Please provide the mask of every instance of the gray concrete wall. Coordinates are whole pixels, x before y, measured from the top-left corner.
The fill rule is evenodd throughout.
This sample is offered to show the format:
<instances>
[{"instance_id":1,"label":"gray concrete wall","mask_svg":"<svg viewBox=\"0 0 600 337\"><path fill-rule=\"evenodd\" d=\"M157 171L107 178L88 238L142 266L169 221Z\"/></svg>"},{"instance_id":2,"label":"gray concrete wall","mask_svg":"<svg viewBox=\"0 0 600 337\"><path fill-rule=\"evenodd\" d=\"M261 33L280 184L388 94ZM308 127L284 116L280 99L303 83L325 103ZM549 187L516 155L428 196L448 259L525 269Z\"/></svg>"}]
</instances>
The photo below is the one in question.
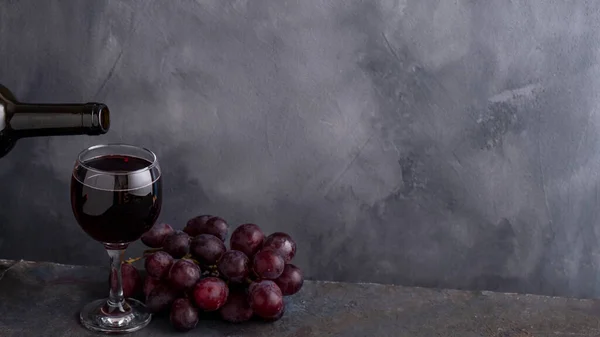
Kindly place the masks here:
<instances>
[{"instance_id":1,"label":"gray concrete wall","mask_svg":"<svg viewBox=\"0 0 600 337\"><path fill-rule=\"evenodd\" d=\"M600 3L533 0L495 1L390 0L316 0L78 1L0 0L0 80L22 100L33 102L103 101L113 109L113 130L103 137L66 137L20 141L14 151L0 162L0 257L102 265L107 259L101 246L87 237L75 222L69 206L68 184L74 159L80 150L95 143L120 141L147 146L158 153L164 172L165 199L161 219L181 228L188 218L205 212L222 215L232 223L255 222L268 231L289 231L300 245L297 261L309 278L510 291L592 297L600 295L598 184L600 179L599 92ZM141 247L136 243L129 255L139 254Z\"/></svg>"}]
</instances>

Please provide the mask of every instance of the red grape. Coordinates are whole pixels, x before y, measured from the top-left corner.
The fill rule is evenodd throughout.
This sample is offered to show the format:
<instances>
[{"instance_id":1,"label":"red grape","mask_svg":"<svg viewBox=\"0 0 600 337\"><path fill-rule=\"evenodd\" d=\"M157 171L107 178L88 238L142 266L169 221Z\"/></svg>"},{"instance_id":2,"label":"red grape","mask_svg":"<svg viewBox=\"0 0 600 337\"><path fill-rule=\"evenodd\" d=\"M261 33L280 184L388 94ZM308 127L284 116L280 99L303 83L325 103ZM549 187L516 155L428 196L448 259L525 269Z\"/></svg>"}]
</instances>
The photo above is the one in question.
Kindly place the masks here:
<instances>
[{"instance_id":1,"label":"red grape","mask_svg":"<svg viewBox=\"0 0 600 337\"><path fill-rule=\"evenodd\" d=\"M162 247L164 242L165 238L174 232L173 228L169 224L163 223L156 223L151 229L144 233L141 237L141 241L147 246L153 248L158 248Z\"/></svg>"},{"instance_id":2,"label":"red grape","mask_svg":"<svg viewBox=\"0 0 600 337\"><path fill-rule=\"evenodd\" d=\"M293 264L286 264L282 274L276 279L274 281L279 287L283 295L286 296L292 295L298 292L301 288L303 284L303 276L301 270Z\"/></svg>"},{"instance_id":3,"label":"red grape","mask_svg":"<svg viewBox=\"0 0 600 337\"><path fill-rule=\"evenodd\" d=\"M181 258L188 254L189 250L190 236L184 232L180 231L176 231L167 237L166 238L163 245L163 250L171 255L175 258Z\"/></svg>"},{"instance_id":4,"label":"red grape","mask_svg":"<svg viewBox=\"0 0 600 337\"><path fill-rule=\"evenodd\" d=\"M275 279L279 277L282 273L284 269L285 265L284 259L275 251L271 249L263 249L254 255L252 268L255 274L259 277L265 279Z\"/></svg>"},{"instance_id":5,"label":"red grape","mask_svg":"<svg viewBox=\"0 0 600 337\"><path fill-rule=\"evenodd\" d=\"M258 316L262 321L269 322L274 322L282 318L285 312L285 302L283 308L278 315L272 317L266 318L262 318Z\"/></svg>"},{"instance_id":6,"label":"red grape","mask_svg":"<svg viewBox=\"0 0 600 337\"><path fill-rule=\"evenodd\" d=\"M143 288L143 284L142 279L136 267L129 263L124 262L121 266L122 285L123 293L124 298L135 297L141 294ZM109 279L112 286L116 287L117 283L117 272L111 273Z\"/></svg>"},{"instance_id":7,"label":"red grape","mask_svg":"<svg viewBox=\"0 0 600 337\"><path fill-rule=\"evenodd\" d=\"M214 235L220 239L224 242L226 238L228 231L229 226L225 220L219 217L212 217L206 222L205 226L203 226L201 230L201 234L210 234Z\"/></svg>"},{"instance_id":8,"label":"red grape","mask_svg":"<svg viewBox=\"0 0 600 337\"><path fill-rule=\"evenodd\" d=\"M227 299L229 292L227 285L223 280L215 277L210 277L200 280L195 286L193 292L194 301L199 308L205 311L213 311L217 310L224 305Z\"/></svg>"},{"instance_id":9,"label":"red grape","mask_svg":"<svg viewBox=\"0 0 600 337\"><path fill-rule=\"evenodd\" d=\"M153 277L149 276L145 278L143 287L143 291L146 299L153 289L161 283L161 280Z\"/></svg>"},{"instance_id":10,"label":"red grape","mask_svg":"<svg viewBox=\"0 0 600 337\"><path fill-rule=\"evenodd\" d=\"M249 260L247 256L243 253L239 251L233 250L228 250L222 257L218 264L218 269L222 276L226 278L230 281L236 283L241 283L245 281L249 274Z\"/></svg>"},{"instance_id":11,"label":"red grape","mask_svg":"<svg viewBox=\"0 0 600 337\"><path fill-rule=\"evenodd\" d=\"M259 250L263 243L264 239L264 235L259 226L251 223L247 223L239 226L232 232L230 240L230 249L240 251L250 257L254 256L255 253Z\"/></svg>"},{"instance_id":12,"label":"red grape","mask_svg":"<svg viewBox=\"0 0 600 337\"><path fill-rule=\"evenodd\" d=\"M189 299L185 298L179 298L174 301L171 307L170 316L170 322L174 328L180 331L187 331L191 330L195 328L199 320L199 314L197 309L192 304Z\"/></svg>"},{"instance_id":13,"label":"red grape","mask_svg":"<svg viewBox=\"0 0 600 337\"><path fill-rule=\"evenodd\" d=\"M189 220L183 230L187 234L192 237L202 234L202 230L206 224L206 223L209 219L213 217L212 215L201 215L193 218Z\"/></svg>"},{"instance_id":14,"label":"red grape","mask_svg":"<svg viewBox=\"0 0 600 337\"><path fill-rule=\"evenodd\" d=\"M192 239L190 246L190 251L191 255L199 261L203 265L215 265L222 256L226 251L225 244L220 239L213 235L209 234L201 234Z\"/></svg>"},{"instance_id":15,"label":"red grape","mask_svg":"<svg viewBox=\"0 0 600 337\"><path fill-rule=\"evenodd\" d=\"M145 302L146 306L150 312L155 313L162 312L168 310L171 305L178 295L177 291L167 285L168 284L161 283L154 288L147 297Z\"/></svg>"},{"instance_id":16,"label":"red grape","mask_svg":"<svg viewBox=\"0 0 600 337\"><path fill-rule=\"evenodd\" d=\"M186 290L191 288L200 279L201 275L201 269L194 263L190 261L185 259L181 259L176 261L171 267L168 273L167 279L169 283L174 289L181 290Z\"/></svg>"},{"instance_id":17,"label":"red grape","mask_svg":"<svg viewBox=\"0 0 600 337\"><path fill-rule=\"evenodd\" d=\"M272 248L281 255L284 259L284 263L289 263L294 257L296 253L296 244L292 238L288 234L280 232L276 232L268 236L265 241L263 247L268 248Z\"/></svg>"},{"instance_id":18,"label":"red grape","mask_svg":"<svg viewBox=\"0 0 600 337\"><path fill-rule=\"evenodd\" d=\"M280 289L273 281L267 280L263 280L259 282L254 282L250 285L249 292L249 299L250 305L255 314L260 317L266 319L271 319L276 318L281 314L284 309L283 295Z\"/></svg>"},{"instance_id":19,"label":"red grape","mask_svg":"<svg viewBox=\"0 0 600 337\"><path fill-rule=\"evenodd\" d=\"M222 319L228 322L237 323L243 322L248 320L253 316L253 312L248 301L248 297L244 289L231 289L226 302L220 309L219 312Z\"/></svg>"},{"instance_id":20,"label":"red grape","mask_svg":"<svg viewBox=\"0 0 600 337\"><path fill-rule=\"evenodd\" d=\"M163 251L158 251L146 257L144 265L147 272L151 277L159 278L163 278L168 272L173 262L173 257L167 253Z\"/></svg>"}]
</instances>

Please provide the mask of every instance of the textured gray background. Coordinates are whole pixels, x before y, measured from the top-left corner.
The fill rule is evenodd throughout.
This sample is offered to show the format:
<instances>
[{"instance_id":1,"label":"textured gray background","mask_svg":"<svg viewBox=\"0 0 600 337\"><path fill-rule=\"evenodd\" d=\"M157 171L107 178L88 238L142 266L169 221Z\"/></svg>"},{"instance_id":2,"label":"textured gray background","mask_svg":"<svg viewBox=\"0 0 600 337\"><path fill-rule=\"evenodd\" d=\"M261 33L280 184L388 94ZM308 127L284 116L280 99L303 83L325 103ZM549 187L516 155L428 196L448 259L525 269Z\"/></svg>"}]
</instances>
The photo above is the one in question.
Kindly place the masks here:
<instances>
[{"instance_id":1,"label":"textured gray background","mask_svg":"<svg viewBox=\"0 0 600 337\"><path fill-rule=\"evenodd\" d=\"M34 102L103 101L113 109L112 132L99 138L71 137L19 141L15 150L0 162L0 257L105 265L107 258L101 246L87 237L75 222L69 207L68 182L75 155L85 147L99 142L120 141L147 146L157 152L164 170L165 202L161 219L181 228L189 217L206 212L222 215L232 223L254 221L268 231L289 231L299 243L298 262L309 278L555 294L573 296L600 296L600 255L598 197L600 158L599 78L600 2L532 0L494 1L389 0L317 0L78 1L0 0L0 80L22 100ZM129 255L139 253L141 246L133 246Z\"/></svg>"}]
</instances>

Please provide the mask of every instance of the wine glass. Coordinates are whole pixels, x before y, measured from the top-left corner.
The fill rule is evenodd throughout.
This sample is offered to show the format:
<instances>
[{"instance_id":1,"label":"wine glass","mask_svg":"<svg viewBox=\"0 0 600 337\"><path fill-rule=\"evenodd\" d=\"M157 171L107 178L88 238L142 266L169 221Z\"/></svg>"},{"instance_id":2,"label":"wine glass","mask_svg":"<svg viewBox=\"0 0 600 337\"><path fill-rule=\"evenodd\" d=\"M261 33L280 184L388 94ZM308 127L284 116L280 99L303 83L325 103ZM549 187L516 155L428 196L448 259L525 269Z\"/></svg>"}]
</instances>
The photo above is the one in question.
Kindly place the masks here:
<instances>
[{"instance_id":1,"label":"wine glass","mask_svg":"<svg viewBox=\"0 0 600 337\"><path fill-rule=\"evenodd\" d=\"M90 330L108 333L127 333L143 329L151 320L151 314L142 302L131 298L125 299L123 295L121 271L122 258L128 245L137 240L153 226L159 215L162 203L162 184L161 173L156 155L148 149L126 144L110 144L93 146L84 150L79 154L74 166L70 188L71 204L73 212L78 223L89 236L103 244L108 253L111 262L111 276L116 274L117 282L111 282L109 297L88 303L80 312L80 322Z\"/></svg>"}]
</instances>

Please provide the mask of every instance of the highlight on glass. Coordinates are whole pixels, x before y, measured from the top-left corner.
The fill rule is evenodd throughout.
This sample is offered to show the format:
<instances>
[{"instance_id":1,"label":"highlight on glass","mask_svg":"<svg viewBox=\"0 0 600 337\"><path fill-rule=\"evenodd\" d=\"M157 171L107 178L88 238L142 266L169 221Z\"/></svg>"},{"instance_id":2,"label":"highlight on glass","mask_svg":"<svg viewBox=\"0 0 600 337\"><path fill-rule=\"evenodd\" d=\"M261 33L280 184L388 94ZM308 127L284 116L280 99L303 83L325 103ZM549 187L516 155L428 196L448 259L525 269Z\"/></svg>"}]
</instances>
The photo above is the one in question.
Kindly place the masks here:
<instances>
[{"instance_id":1,"label":"highlight on glass","mask_svg":"<svg viewBox=\"0 0 600 337\"><path fill-rule=\"evenodd\" d=\"M80 321L87 328L94 331L109 333L126 333L139 330L150 323L152 316L143 303L133 298L124 298L122 285L121 266L124 253L129 244L137 240L154 225L161 211L162 199L162 185L161 172L156 155L150 150L138 146L123 144L109 144L93 146L82 151L77 157L72 174L70 189L70 195L72 210L79 225L89 236L104 246L110 258L111 274L110 291L107 298L95 300L83 307L80 313Z\"/></svg>"}]
</instances>

